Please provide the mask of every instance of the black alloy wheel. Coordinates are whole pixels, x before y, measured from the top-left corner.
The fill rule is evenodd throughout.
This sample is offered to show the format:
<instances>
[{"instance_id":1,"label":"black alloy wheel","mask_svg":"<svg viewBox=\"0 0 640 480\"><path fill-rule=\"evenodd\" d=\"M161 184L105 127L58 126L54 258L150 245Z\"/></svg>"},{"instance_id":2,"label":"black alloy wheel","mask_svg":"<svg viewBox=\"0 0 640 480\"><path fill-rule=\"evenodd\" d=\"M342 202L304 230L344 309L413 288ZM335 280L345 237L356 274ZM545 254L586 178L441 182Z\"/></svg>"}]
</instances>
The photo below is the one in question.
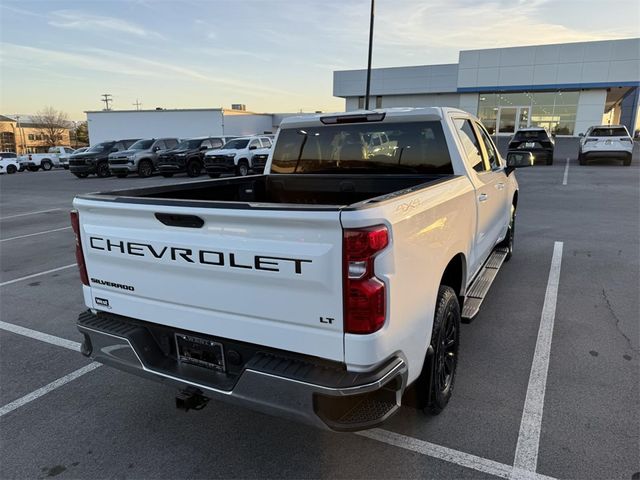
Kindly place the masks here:
<instances>
[{"instance_id":1,"label":"black alloy wheel","mask_svg":"<svg viewBox=\"0 0 640 480\"><path fill-rule=\"evenodd\" d=\"M96 167L96 175L100 178L104 178L108 177L112 174L111 173L109 169L108 163L103 161L104 162L99 162Z\"/></svg>"}]
</instances>

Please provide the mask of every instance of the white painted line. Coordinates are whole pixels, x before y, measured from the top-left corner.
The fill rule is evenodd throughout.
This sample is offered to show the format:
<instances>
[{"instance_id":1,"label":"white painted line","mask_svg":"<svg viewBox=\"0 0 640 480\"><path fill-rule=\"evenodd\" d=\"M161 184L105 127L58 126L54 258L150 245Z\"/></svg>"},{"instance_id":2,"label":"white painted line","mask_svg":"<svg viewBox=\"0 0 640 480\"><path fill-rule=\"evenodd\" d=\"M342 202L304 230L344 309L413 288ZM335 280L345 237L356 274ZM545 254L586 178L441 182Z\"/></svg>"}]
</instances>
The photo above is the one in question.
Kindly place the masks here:
<instances>
[{"instance_id":1,"label":"white painted line","mask_svg":"<svg viewBox=\"0 0 640 480\"><path fill-rule=\"evenodd\" d=\"M0 283L0 287L1 287L26 280L33 278L63 270L74 267L78 264L74 263L68 265L37 273L26 276L11 280Z\"/></svg>"},{"instance_id":2,"label":"white painted line","mask_svg":"<svg viewBox=\"0 0 640 480\"><path fill-rule=\"evenodd\" d=\"M40 214L45 213L63 210L60 208L55 208L53 209L45 210L26 213L21 214L11 215L3 217L0 218L0 220L4 220L14 218L25 216Z\"/></svg>"},{"instance_id":3,"label":"white painted line","mask_svg":"<svg viewBox=\"0 0 640 480\"><path fill-rule=\"evenodd\" d=\"M563 249L563 242L555 242L538 334L530 375L514 460L514 472L525 471L535 472L537 468L540 436L549 363L556 308Z\"/></svg>"},{"instance_id":4,"label":"white painted line","mask_svg":"<svg viewBox=\"0 0 640 480\"><path fill-rule=\"evenodd\" d=\"M428 442L389 431L380 429L372 429L355 433L358 435L390 445L448 462L467 468L503 478L513 478L514 470L512 466L504 464ZM531 472L517 472L522 474L522 476L514 477L520 479L549 480L553 478Z\"/></svg>"},{"instance_id":5,"label":"white painted line","mask_svg":"<svg viewBox=\"0 0 640 480\"><path fill-rule=\"evenodd\" d=\"M0 417L1 417L33 401L62 386L78 378L83 375L92 371L101 366L101 364L97 362L93 362L88 365L79 369L52 382L47 385L36 390L0 408Z\"/></svg>"},{"instance_id":6,"label":"white painted line","mask_svg":"<svg viewBox=\"0 0 640 480\"><path fill-rule=\"evenodd\" d=\"M16 325L0 321L0 329L16 334L24 336L61 347L75 351L79 353L81 344L77 342L72 341L59 337Z\"/></svg>"},{"instance_id":7,"label":"white painted line","mask_svg":"<svg viewBox=\"0 0 640 480\"><path fill-rule=\"evenodd\" d=\"M70 229L73 227L69 226L67 227L66 227L55 229L29 234L18 236L0 240L0 242L4 242L9 241L25 238L33 236L42 235L46 234L65 230Z\"/></svg>"},{"instance_id":8,"label":"white painted line","mask_svg":"<svg viewBox=\"0 0 640 480\"><path fill-rule=\"evenodd\" d=\"M566 160L566 164L564 172L563 181L562 185L567 185L569 168L569 163L570 159L568 157Z\"/></svg>"}]
</instances>

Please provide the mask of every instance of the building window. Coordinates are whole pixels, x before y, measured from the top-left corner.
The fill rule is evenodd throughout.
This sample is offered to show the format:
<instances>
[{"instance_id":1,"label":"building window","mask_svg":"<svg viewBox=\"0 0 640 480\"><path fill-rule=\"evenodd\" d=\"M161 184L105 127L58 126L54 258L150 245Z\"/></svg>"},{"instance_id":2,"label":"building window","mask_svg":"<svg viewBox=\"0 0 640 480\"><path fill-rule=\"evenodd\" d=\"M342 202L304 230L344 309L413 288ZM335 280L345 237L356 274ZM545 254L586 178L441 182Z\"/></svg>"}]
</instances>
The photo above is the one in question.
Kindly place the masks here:
<instances>
[{"instance_id":1,"label":"building window","mask_svg":"<svg viewBox=\"0 0 640 480\"><path fill-rule=\"evenodd\" d=\"M376 108L382 108L382 96L376 96Z\"/></svg>"},{"instance_id":2,"label":"building window","mask_svg":"<svg viewBox=\"0 0 640 480\"><path fill-rule=\"evenodd\" d=\"M35 139L35 135L33 134L28 134L28 138L30 141L34 141Z\"/></svg>"},{"instance_id":3,"label":"building window","mask_svg":"<svg viewBox=\"0 0 640 480\"><path fill-rule=\"evenodd\" d=\"M364 109L365 102L364 101L364 96L360 96L359 98L358 96L358 109Z\"/></svg>"},{"instance_id":4,"label":"building window","mask_svg":"<svg viewBox=\"0 0 640 480\"><path fill-rule=\"evenodd\" d=\"M574 131L579 94L578 90L577 91L545 92L492 93L480 94L479 99L478 115L490 134L506 133L511 134L520 128L539 126L545 128L551 133L559 135L573 135Z\"/></svg>"}]
</instances>

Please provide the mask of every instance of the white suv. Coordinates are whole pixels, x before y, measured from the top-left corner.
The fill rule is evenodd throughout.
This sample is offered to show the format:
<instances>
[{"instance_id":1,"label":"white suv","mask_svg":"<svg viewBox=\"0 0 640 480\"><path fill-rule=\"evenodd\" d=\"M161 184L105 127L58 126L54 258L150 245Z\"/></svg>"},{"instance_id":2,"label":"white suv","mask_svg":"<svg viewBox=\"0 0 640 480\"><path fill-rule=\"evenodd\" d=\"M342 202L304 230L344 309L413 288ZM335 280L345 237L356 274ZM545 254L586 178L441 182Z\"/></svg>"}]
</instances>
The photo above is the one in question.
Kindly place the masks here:
<instances>
[{"instance_id":1,"label":"white suv","mask_svg":"<svg viewBox=\"0 0 640 480\"><path fill-rule=\"evenodd\" d=\"M205 168L208 174L213 178L217 177L224 173L232 173L239 176L246 176L253 167L253 159L254 155L268 153L272 145L271 137L264 135L256 136L239 137L229 141L220 150L211 150L205 154L204 163Z\"/></svg>"},{"instance_id":2,"label":"white suv","mask_svg":"<svg viewBox=\"0 0 640 480\"><path fill-rule=\"evenodd\" d=\"M580 165L586 165L588 160L599 158L615 158L623 161L623 165L628 166L631 164L633 147L633 141L626 127L622 125L602 125L590 127L584 135L580 134L581 138L580 142L578 159Z\"/></svg>"}]
</instances>

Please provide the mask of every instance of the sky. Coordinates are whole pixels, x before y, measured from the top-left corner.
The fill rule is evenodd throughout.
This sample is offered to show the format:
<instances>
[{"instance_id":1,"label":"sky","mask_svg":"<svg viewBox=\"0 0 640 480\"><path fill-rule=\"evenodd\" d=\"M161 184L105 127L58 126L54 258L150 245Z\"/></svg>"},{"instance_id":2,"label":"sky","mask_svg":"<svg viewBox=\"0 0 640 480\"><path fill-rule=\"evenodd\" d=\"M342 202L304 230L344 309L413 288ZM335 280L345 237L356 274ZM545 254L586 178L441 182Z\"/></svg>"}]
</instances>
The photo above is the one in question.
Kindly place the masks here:
<instances>
[{"instance_id":1,"label":"sky","mask_svg":"<svg viewBox=\"0 0 640 480\"><path fill-rule=\"evenodd\" d=\"M47 105L68 113L71 119L84 120L84 111L102 109L101 94L111 93L114 109L134 109L137 99L144 108L229 108L233 102L246 104L248 110L259 112L344 111L344 100L332 96L333 71L366 68L370 0L0 0L0 114L35 113ZM457 63L459 50L640 37L640 3L636 0L598 1L493 0L376 0L373 67ZM605 3L615 11L603 11Z\"/></svg>"}]
</instances>

